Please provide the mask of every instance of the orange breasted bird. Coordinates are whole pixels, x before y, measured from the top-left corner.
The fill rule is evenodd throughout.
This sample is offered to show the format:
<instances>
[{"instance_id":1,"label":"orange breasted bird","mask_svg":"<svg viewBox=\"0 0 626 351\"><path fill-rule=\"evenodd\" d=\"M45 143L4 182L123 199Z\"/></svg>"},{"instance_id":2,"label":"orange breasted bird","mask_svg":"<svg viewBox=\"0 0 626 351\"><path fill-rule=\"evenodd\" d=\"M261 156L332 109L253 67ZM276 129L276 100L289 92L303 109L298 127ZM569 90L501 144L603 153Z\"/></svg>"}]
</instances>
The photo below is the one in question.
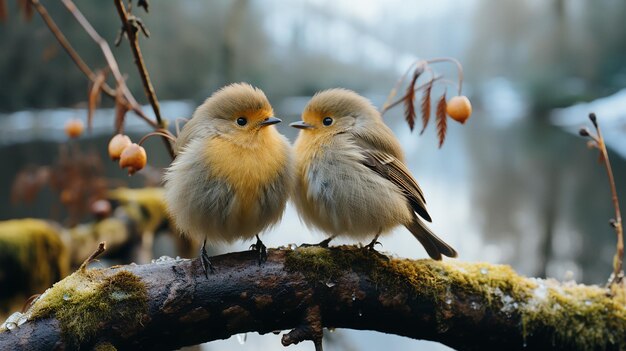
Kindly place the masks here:
<instances>
[{"instance_id":1,"label":"orange breasted bird","mask_svg":"<svg viewBox=\"0 0 626 351\"><path fill-rule=\"evenodd\" d=\"M425 225L424 220L431 222L431 218L426 209L426 202L422 191L404 163L404 156L399 143L393 133L384 123L380 114L370 101L354 92L346 89L331 89L317 93L306 106L302 115L302 121L291 123L292 127L302 129L294 145L296 164L296 182L293 199L301 217L306 224L320 229L331 235L319 245L325 245L336 236L344 236L360 240L374 237L368 247L373 250L379 236L402 224L419 240L431 258L440 260L442 256L457 257L457 252L437 236Z\"/></svg>"},{"instance_id":2,"label":"orange breasted bird","mask_svg":"<svg viewBox=\"0 0 626 351\"><path fill-rule=\"evenodd\" d=\"M190 121L184 126L175 144L176 157L164 176L165 184L165 198L169 214L181 232L203 242L201 253L202 262L206 274L208 268L213 269L205 249L206 242L215 243L257 238L256 244L252 245L259 253L259 263L266 258L266 249L258 235L263 230L277 223L282 215L294 181L293 160L290 145L286 138L277 131L274 125L282 121L274 116L273 109L262 91L245 83L239 83L224 87L216 92L197 108Z\"/></svg>"}]
</instances>

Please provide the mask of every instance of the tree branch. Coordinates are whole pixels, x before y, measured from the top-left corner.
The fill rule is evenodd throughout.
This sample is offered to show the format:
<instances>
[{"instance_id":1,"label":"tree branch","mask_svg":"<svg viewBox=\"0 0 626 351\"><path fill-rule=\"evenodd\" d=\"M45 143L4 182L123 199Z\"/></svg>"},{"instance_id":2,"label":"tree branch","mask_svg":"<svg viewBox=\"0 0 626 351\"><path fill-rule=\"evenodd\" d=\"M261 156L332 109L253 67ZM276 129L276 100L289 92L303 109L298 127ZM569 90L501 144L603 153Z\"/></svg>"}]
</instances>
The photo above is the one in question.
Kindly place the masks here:
<instances>
[{"instance_id":1,"label":"tree branch","mask_svg":"<svg viewBox=\"0 0 626 351\"><path fill-rule=\"evenodd\" d=\"M159 129L160 125L151 120L141 109L139 104L134 97L126 85L125 80L120 70L116 60L108 44L97 32L76 6L71 0L62 0L63 3L68 10L75 18L95 43L99 46L108 65L115 78L118 87L121 91L124 98L128 103L128 108L134 112L151 126L155 129ZM112 95L112 97L116 98L116 94Z\"/></svg>"},{"instance_id":2,"label":"tree branch","mask_svg":"<svg viewBox=\"0 0 626 351\"><path fill-rule=\"evenodd\" d=\"M161 116L159 103L155 92L140 49L139 47L137 34L138 28L136 28L130 23L128 14L121 0L114 0L116 8L122 22L124 32L125 32L128 38L130 45L144 88L145 93L151 105L155 115L157 123L160 129L164 129L167 127ZM162 139L172 159L176 156L175 155L172 145L167 138L163 137Z\"/></svg>"},{"instance_id":3,"label":"tree branch","mask_svg":"<svg viewBox=\"0 0 626 351\"><path fill-rule=\"evenodd\" d=\"M440 342L460 350L501 349L589 349L618 350L626 348L626 312L623 292L609 297L605 288L521 277L506 266L455 261L409 260L393 259L361 248L346 246L327 249L317 247L269 250L267 263L256 265L257 256L252 252L232 253L212 258L216 272L205 279L199 260L162 260L146 265L119 266L106 269L79 270L44 293L24 315L17 314L3 325L4 331L0 332L0 349L22 350L87 349L99 344L124 349L170 349L229 337L234 334L255 331L262 334L278 330L295 329L283 336L284 346L313 338L318 346L322 327L372 330Z\"/></svg>"},{"instance_id":4,"label":"tree branch","mask_svg":"<svg viewBox=\"0 0 626 351\"><path fill-rule=\"evenodd\" d=\"M31 0L31 2L61 46L66 52L81 71L94 83L96 79L96 75L84 61L70 43L51 17L44 6L37 0ZM108 96L115 97L115 91L104 82L102 89Z\"/></svg>"}]
</instances>

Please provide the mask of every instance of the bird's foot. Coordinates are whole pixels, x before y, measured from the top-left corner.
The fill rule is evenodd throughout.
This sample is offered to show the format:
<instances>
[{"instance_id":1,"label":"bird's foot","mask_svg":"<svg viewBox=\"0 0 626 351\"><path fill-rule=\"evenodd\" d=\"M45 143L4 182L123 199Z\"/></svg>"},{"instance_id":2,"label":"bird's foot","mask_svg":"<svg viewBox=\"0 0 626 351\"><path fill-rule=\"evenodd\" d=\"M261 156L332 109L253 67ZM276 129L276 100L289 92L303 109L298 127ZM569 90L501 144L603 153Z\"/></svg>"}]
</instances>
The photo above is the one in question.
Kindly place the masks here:
<instances>
[{"instance_id":1,"label":"bird's foot","mask_svg":"<svg viewBox=\"0 0 626 351\"><path fill-rule=\"evenodd\" d=\"M335 237L330 237L316 244L312 244L304 243L299 246L301 247L315 247L328 248L329 246L330 240L331 242L334 238Z\"/></svg>"},{"instance_id":2,"label":"bird's foot","mask_svg":"<svg viewBox=\"0 0 626 351\"><path fill-rule=\"evenodd\" d=\"M364 247L365 248L371 251L375 251L376 252L375 246L378 245L380 245L382 248L382 243L381 243L375 238L374 240L369 243L369 244Z\"/></svg>"},{"instance_id":3,"label":"bird's foot","mask_svg":"<svg viewBox=\"0 0 626 351\"><path fill-rule=\"evenodd\" d=\"M206 245L206 241L205 239L201 248L200 252L200 256L205 275L208 279L208 272L214 273L215 271L213 266L210 261L205 247Z\"/></svg>"},{"instance_id":4,"label":"bird's foot","mask_svg":"<svg viewBox=\"0 0 626 351\"><path fill-rule=\"evenodd\" d=\"M377 236L367 245L363 247L363 249L370 253L372 253L387 261L389 261L389 257L386 255L380 252L375 249L376 245L380 245L382 248L382 245L378 240L379 235L375 235Z\"/></svg>"},{"instance_id":5,"label":"bird's foot","mask_svg":"<svg viewBox=\"0 0 626 351\"><path fill-rule=\"evenodd\" d=\"M254 244L250 246L250 250L256 251L258 255L258 264L260 265L266 261L267 261L267 248L260 239L257 234L257 242Z\"/></svg>"}]
</instances>

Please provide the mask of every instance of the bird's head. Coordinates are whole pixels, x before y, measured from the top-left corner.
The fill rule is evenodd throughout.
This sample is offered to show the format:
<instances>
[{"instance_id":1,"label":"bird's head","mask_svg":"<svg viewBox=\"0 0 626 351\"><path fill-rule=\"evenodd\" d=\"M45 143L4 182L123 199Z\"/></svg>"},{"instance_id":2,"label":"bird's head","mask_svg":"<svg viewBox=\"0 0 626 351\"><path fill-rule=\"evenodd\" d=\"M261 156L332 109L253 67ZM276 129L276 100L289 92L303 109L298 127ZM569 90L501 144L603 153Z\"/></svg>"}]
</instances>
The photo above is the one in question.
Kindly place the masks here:
<instances>
[{"instance_id":1,"label":"bird's head","mask_svg":"<svg viewBox=\"0 0 626 351\"><path fill-rule=\"evenodd\" d=\"M373 125L382 121L379 113L369 100L350 90L339 88L318 92L310 101L305 108L302 116L302 120L290 124L290 126L300 129L304 131L319 134L336 134L347 132L360 125Z\"/></svg>"},{"instance_id":2,"label":"bird's head","mask_svg":"<svg viewBox=\"0 0 626 351\"><path fill-rule=\"evenodd\" d=\"M217 91L202 104L196 112L193 119L199 118L197 123L210 125L218 133L236 138L259 132L267 127L275 124L281 122L281 120L273 116L273 110L263 91L246 83L235 83L222 88Z\"/></svg>"}]
</instances>

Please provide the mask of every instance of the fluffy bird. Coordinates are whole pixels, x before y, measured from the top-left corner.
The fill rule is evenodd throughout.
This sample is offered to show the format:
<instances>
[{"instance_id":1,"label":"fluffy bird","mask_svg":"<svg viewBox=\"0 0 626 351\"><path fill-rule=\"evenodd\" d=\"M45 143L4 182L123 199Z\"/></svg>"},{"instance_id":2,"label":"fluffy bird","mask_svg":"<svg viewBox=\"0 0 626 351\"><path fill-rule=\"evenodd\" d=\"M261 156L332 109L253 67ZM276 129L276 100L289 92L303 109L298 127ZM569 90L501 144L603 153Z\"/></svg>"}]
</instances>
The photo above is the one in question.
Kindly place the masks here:
<instances>
[{"instance_id":1,"label":"fluffy bird","mask_svg":"<svg viewBox=\"0 0 626 351\"><path fill-rule=\"evenodd\" d=\"M211 243L225 242L230 243L240 239L253 239L256 235L257 243L251 246L259 252L259 262L266 258L266 249L258 235L263 230L277 223L282 215L294 181L293 159L289 142L273 125L282 121L274 116L273 110L264 93L259 89L244 83L228 85L217 91L198 108L179 134L175 146L176 158L165 173L165 199L169 214L181 232L203 242L200 255L206 274L208 269L213 269L205 249L207 240Z\"/></svg>"},{"instance_id":2,"label":"fluffy bird","mask_svg":"<svg viewBox=\"0 0 626 351\"><path fill-rule=\"evenodd\" d=\"M346 89L332 89L317 93L306 106L301 120L290 125L301 130L294 146L296 162L296 182L293 198L302 220L308 225L316 227L330 234L320 245L325 245L336 236L345 236L356 239L374 238L368 246L372 250L380 235L399 225L404 225L421 243L431 258L440 260L442 256L457 257L457 252L432 232L419 217L430 222L431 218L426 209L426 202L422 191L404 163L404 156L399 143L391 131L384 123L380 114L370 101L354 92Z\"/></svg>"}]
</instances>

